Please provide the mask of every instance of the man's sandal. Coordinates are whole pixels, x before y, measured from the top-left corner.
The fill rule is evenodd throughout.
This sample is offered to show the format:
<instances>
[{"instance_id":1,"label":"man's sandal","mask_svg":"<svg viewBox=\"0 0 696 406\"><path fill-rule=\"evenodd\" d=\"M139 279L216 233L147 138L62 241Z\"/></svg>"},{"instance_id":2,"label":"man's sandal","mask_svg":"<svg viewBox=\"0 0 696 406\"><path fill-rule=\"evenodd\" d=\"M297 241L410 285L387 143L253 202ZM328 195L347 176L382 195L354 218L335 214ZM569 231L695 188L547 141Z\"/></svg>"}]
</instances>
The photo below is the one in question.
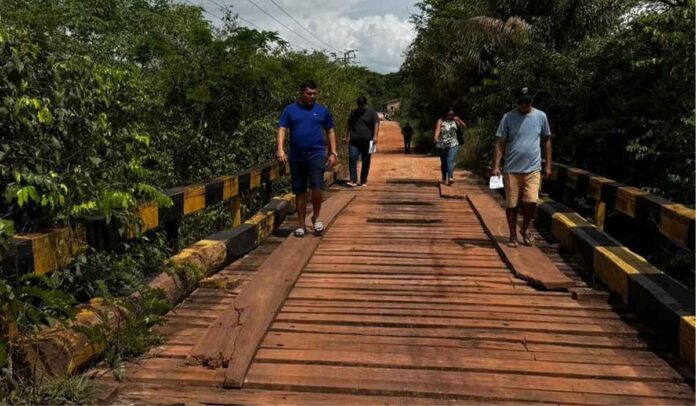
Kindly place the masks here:
<instances>
[{"instance_id":1,"label":"man's sandal","mask_svg":"<svg viewBox=\"0 0 696 406\"><path fill-rule=\"evenodd\" d=\"M297 228L293 233L295 237L300 237L300 238L305 236L306 234L306 230L303 228Z\"/></svg>"},{"instance_id":2,"label":"man's sandal","mask_svg":"<svg viewBox=\"0 0 696 406\"><path fill-rule=\"evenodd\" d=\"M323 233L324 229L325 228L323 223L319 221L318 221L314 218L312 218L313 227L315 234L319 235Z\"/></svg>"},{"instance_id":3,"label":"man's sandal","mask_svg":"<svg viewBox=\"0 0 696 406\"><path fill-rule=\"evenodd\" d=\"M518 242L515 240L509 240L507 244L509 248L510 247L513 248L517 248L518 246Z\"/></svg>"},{"instance_id":4,"label":"man's sandal","mask_svg":"<svg viewBox=\"0 0 696 406\"><path fill-rule=\"evenodd\" d=\"M528 246L533 247L535 244L535 239L531 232L527 231L527 232L522 233L523 243Z\"/></svg>"}]
</instances>

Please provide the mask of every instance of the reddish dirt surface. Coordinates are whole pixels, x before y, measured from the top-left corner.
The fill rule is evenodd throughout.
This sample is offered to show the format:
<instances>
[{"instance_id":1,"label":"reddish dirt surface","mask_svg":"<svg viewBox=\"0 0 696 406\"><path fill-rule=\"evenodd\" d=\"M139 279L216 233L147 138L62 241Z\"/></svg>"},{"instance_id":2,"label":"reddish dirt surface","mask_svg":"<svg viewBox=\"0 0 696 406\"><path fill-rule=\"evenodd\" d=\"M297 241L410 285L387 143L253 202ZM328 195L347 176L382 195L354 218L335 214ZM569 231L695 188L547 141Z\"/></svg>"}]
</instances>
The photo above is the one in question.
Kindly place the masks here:
<instances>
[{"instance_id":1,"label":"reddish dirt surface","mask_svg":"<svg viewBox=\"0 0 696 406\"><path fill-rule=\"evenodd\" d=\"M377 154L374 155L371 164L370 181L383 181L387 179L394 178L430 179L435 181L439 180L440 174L439 169L440 161L438 157L434 157L415 154L410 155L404 154L403 141L398 123L389 121L381 123L381 132L379 141Z\"/></svg>"}]
</instances>

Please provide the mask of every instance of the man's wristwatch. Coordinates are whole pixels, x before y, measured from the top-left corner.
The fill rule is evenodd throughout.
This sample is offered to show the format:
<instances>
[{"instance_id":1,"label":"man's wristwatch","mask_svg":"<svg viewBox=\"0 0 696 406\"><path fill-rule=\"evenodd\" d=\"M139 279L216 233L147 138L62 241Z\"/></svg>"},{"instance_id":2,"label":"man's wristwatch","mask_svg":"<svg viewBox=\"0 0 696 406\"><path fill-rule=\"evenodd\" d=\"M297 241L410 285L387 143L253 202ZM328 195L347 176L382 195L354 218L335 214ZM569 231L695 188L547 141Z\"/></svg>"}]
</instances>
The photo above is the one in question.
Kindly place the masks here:
<instances>
[{"instance_id":1,"label":"man's wristwatch","mask_svg":"<svg viewBox=\"0 0 696 406\"><path fill-rule=\"evenodd\" d=\"M338 156L337 152L330 152L330 155L334 155L337 159L338 157Z\"/></svg>"}]
</instances>

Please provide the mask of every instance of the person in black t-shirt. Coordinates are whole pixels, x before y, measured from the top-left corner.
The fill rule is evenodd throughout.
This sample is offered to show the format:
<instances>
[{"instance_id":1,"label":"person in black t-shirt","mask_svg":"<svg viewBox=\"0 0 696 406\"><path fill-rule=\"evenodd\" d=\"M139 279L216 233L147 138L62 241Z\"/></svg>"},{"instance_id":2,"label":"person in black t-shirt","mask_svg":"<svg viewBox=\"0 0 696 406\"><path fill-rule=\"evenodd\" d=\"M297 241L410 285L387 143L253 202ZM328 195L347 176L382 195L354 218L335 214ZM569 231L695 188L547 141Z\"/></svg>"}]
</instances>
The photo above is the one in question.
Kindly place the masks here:
<instances>
[{"instance_id":1,"label":"person in black t-shirt","mask_svg":"<svg viewBox=\"0 0 696 406\"><path fill-rule=\"evenodd\" d=\"M407 155L411 153L411 142L414 131L412 127L411 128L410 123L407 122L405 127L403 128L401 132L403 136L404 140L404 151Z\"/></svg>"},{"instance_id":2,"label":"person in black t-shirt","mask_svg":"<svg viewBox=\"0 0 696 406\"><path fill-rule=\"evenodd\" d=\"M377 145L379 132L379 119L375 110L368 107L366 98L363 96L357 97L357 108L351 112L348 120L347 135L349 138L349 167L350 179L348 186L353 187L358 185L357 180L357 166L358 158L361 158L362 164L359 185L366 186L370 167L371 155L369 149L370 141Z\"/></svg>"}]
</instances>

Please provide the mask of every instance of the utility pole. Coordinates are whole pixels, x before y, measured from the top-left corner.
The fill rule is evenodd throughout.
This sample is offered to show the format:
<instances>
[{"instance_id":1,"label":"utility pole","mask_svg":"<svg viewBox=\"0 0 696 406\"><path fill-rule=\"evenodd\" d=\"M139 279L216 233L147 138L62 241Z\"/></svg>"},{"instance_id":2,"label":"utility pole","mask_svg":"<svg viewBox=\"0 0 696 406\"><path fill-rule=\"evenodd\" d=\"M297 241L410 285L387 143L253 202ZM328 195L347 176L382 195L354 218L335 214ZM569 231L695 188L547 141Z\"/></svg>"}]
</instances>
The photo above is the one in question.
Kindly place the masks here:
<instances>
[{"instance_id":1,"label":"utility pole","mask_svg":"<svg viewBox=\"0 0 696 406\"><path fill-rule=\"evenodd\" d=\"M330 56L334 59L332 60L336 63L342 64L344 66L348 66L351 62L352 60L356 59L356 54L357 50L347 50L343 52L343 57L340 57L337 53L333 52L330 53Z\"/></svg>"},{"instance_id":2,"label":"utility pole","mask_svg":"<svg viewBox=\"0 0 696 406\"><path fill-rule=\"evenodd\" d=\"M344 56L343 60L344 66L348 66L350 63L350 61L356 59L356 54L357 50L348 50L344 52Z\"/></svg>"}]
</instances>

